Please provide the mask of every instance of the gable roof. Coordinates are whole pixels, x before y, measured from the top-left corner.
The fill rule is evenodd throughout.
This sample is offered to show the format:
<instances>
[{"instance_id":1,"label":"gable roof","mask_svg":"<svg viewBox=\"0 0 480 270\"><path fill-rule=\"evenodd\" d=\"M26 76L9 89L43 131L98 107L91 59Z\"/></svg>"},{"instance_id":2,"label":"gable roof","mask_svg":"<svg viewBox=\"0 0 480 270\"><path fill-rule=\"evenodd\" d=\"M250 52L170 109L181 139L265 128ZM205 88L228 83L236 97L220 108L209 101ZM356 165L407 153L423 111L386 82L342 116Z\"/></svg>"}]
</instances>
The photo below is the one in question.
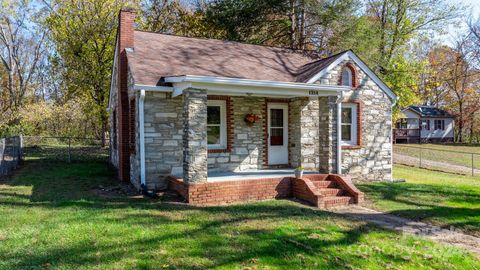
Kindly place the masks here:
<instances>
[{"instance_id":1,"label":"gable roof","mask_svg":"<svg viewBox=\"0 0 480 270\"><path fill-rule=\"evenodd\" d=\"M327 72L346 59L352 60L393 100L397 99L396 95L350 50L339 53L319 60L319 55L313 52L274 47L211 39L185 37L140 31L134 31L134 39L135 43L134 50L127 50L128 61L136 85L153 86L161 85L164 77L191 75L285 82L314 83Z\"/></svg>"},{"instance_id":2,"label":"gable roof","mask_svg":"<svg viewBox=\"0 0 480 270\"><path fill-rule=\"evenodd\" d=\"M161 77L169 76L194 75L260 80L266 80L286 82L298 82L297 77L304 66L319 58L313 53L308 54L301 51L281 48L247 44L213 39L193 38L138 31L134 31L135 46L133 52L128 52L128 61L131 66L136 84L149 85L158 85Z\"/></svg>"},{"instance_id":3,"label":"gable roof","mask_svg":"<svg viewBox=\"0 0 480 270\"><path fill-rule=\"evenodd\" d=\"M351 60L369 77L385 92L390 99L394 101L398 100L398 98L395 94L376 74L352 51L348 50L336 56L334 60L330 62L327 66L323 68L316 74L307 81L307 83L313 83L317 81L338 65L342 62L346 60Z\"/></svg>"},{"instance_id":4,"label":"gable roof","mask_svg":"<svg viewBox=\"0 0 480 270\"><path fill-rule=\"evenodd\" d=\"M447 112L441 109L435 107L429 106L419 106L411 105L406 108L406 110L410 110L418 114L422 117L437 117L454 118L454 116Z\"/></svg>"}]
</instances>

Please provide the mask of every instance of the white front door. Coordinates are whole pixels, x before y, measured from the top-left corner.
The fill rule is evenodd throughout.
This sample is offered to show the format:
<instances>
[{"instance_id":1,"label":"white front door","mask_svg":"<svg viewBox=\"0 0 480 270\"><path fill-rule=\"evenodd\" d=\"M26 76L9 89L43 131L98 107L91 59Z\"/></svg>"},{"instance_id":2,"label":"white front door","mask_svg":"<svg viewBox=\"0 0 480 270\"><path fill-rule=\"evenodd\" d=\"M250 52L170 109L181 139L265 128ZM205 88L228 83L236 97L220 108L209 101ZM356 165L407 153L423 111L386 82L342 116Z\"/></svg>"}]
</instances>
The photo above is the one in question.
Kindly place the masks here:
<instances>
[{"instance_id":1,"label":"white front door","mask_svg":"<svg viewBox=\"0 0 480 270\"><path fill-rule=\"evenodd\" d=\"M283 165L288 164L288 104L276 103L270 103L267 105L268 123L268 165Z\"/></svg>"}]
</instances>

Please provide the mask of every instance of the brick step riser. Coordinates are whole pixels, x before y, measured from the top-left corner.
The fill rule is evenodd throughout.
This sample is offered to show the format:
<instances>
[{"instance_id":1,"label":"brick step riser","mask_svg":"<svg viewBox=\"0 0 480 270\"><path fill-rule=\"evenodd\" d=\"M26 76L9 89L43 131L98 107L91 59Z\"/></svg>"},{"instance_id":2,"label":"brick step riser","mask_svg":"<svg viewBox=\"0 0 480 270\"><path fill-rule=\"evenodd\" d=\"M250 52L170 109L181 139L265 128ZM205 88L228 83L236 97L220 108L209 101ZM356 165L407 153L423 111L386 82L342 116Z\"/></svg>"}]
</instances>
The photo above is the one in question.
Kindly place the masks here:
<instances>
[{"instance_id":1,"label":"brick step riser","mask_svg":"<svg viewBox=\"0 0 480 270\"><path fill-rule=\"evenodd\" d=\"M312 181L312 182L315 186L315 187L320 189L323 188L335 188L337 187L335 182L331 181Z\"/></svg>"},{"instance_id":2,"label":"brick step riser","mask_svg":"<svg viewBox=\"0 0 480 270\"><path fill-rule=\"evenodd\" d=\"M354 202L353 198L349 197L351 198L339 198L335 200L331 201L325 201L324 207L327 209L338 207L348 206L349 204L353 204Z\"/></svg>"},{"instance_id":3,"label":"brick step riser","mask_svg":"<svg viewBox=\"0 0 480 270\"><path fill-rule=\"evenodd\" d=\"M318 189L319 193L327 197L337 196L341 196L345 194L344 190L335 188L328 188L324 189Z\"/></svg>"}]
</instances>

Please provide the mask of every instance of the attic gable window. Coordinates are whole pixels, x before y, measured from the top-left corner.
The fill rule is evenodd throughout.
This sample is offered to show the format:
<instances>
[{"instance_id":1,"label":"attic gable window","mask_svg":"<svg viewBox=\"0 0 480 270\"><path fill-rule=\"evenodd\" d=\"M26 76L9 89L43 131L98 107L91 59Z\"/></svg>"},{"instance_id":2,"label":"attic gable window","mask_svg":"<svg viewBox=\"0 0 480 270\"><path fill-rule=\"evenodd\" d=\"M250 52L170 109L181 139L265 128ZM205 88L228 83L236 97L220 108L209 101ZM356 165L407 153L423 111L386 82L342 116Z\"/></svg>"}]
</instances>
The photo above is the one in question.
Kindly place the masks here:
<instances>
[{"instance_id":1,"label":"attic gable window","mask_svg":"<svg viewBox=\"0 0 480 270\"><path fill-rule=\"evenodd\" d=\"M344 68L342 72L342 85L344 86L348 86L352 87L352 73L350 69L348 68Z\"/></svg>"},{"instance_id":2,"label":"attic gable window","mask_svg":"<svg viewBox=\"0 0 480 270\"><path fill-rule=\"evenodd\" d=\"M357 86L357 82L356 73L355 67L350 63L347 63L343 68L341 72L340 83L340 85L344 86L348 86L354 88L358 87Z\"/></svg>"}]
</instances>

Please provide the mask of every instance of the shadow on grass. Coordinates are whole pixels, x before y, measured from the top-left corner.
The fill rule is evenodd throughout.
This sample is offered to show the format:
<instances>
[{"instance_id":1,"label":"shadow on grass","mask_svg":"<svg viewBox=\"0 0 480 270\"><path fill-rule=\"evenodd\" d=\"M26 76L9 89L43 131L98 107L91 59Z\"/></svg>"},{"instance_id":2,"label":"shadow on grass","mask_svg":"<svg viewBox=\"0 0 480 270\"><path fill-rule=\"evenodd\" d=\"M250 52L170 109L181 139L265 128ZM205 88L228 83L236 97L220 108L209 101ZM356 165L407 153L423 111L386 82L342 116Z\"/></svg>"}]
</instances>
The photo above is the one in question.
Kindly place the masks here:
<instances>
[{"instance_id":1,"label":"shadow on grass","mask_svg":"<svg viewBox=\"0 0 480 270\"><path fill-rule=\"evenodd\" d=\"M64 226L81 224L85 222L107 226L114 224L124 229L116 231L112 228L89 229L78 232L91 234L65 245L51 245L32 252L16 252L0 257L8 265L17 268L32 268L49 266L70 267L95 267L106 263L113 264L122 258L129 257L136 260L134 268L158 268L164 266L173 269L193 269L255 265L259 259L268 265L289 269L295 269L316 264L319 268L329 269L342 268L352 263L348 254L338 251L359 242L364 234L388 231L360 222L341 227L332 224L345 218L331 213L315 210L284 202L244 204L220 207L196 207L146 199L103 199L92 193L92 189L101 185L115 184L113 174L104 163L85 163L69 164L35 161L27 161L24 166L6 185L21 188L19 192L0 192L0 206L12 207L19 206L69 212L73 214L58 218ZM303 220L315 225L292 229L285 224L290 221ZM377 256L387 256L389 261L402 260L385 253ZM104 234L107 240L97 242L94 238ZM317 229L323 221L326 225L325 231ZM86 215L73 215L79 211L86 211ZM53 216L51 222L58 224ZM169 250L165 255L161 250ZM332 233L339 236L332 238ZM320 261L313 259L321 257Z\"/></svg>"},{"instance_id":2,"label":"shadow on grass","mask_svg":"<svg viewBox=\"0 0 480 270\"><path fill-rule=\"evenodd\" d=\"M472 188L465 188L437 185L420 184L398 183L374 183L358 185L359 187L366 195L368 199L374 203L374 206L395 215L406 217L418 221L433 221L435 224L445 228L453 227L465 230L477 236L480 236L480 193Z\"/></svg>"}]
</instances>

